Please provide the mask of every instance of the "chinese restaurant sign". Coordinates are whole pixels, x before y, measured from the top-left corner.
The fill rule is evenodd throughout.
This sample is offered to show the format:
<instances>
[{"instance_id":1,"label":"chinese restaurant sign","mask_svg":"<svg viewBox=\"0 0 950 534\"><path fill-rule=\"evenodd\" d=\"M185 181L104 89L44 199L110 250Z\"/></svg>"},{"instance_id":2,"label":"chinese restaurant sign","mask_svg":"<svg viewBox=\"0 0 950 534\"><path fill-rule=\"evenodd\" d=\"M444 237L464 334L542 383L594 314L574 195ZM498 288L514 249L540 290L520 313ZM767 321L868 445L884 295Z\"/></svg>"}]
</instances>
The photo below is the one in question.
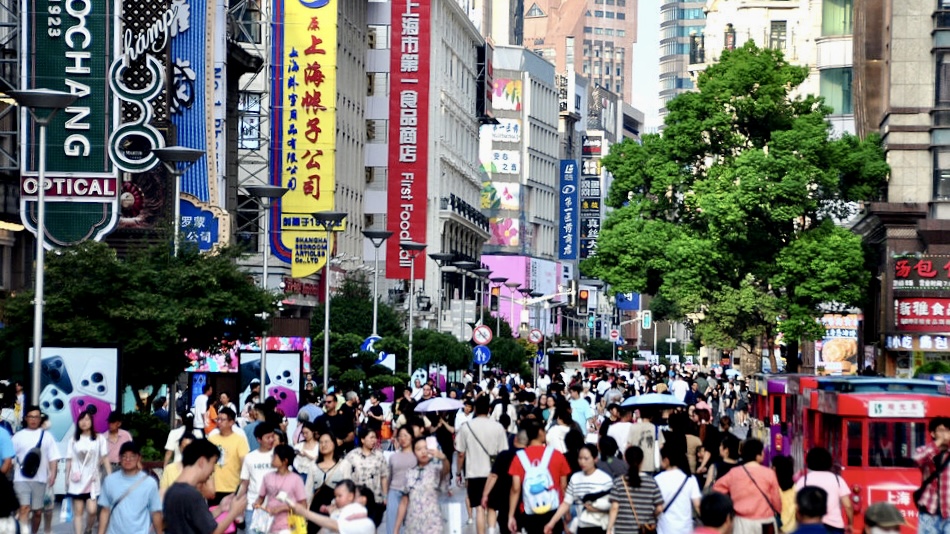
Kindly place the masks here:
<instances>
[{"instance_id":1,"label":"chinese restaurant sign","mask_svg":"<svg viewBox=\"0 0 950 534\"><path fill-rule=\"evenodd\" d=\"M950 256L916 255L908 255L891 259L893 267L892 273L893 277L892 285L894 292L909 291L950 291Z\"/></svg>"},{"instance_id":2,"label":"chinese restaurant sign","mask_svg":"<svg viewBox=\"0 0 950 534\"><path fill-rule=\"evenodd\" d=\"M950 345L948 342L950 335L945 334L941 335L919 334L891 334L886 336L885 343L886 349L900 351L950 352Z\"/></svg>"},{"instance_id":3,"label":"chinese restaurant sign","mask_svg":"<svg viewBox=\"0 0 950 534\"><path fill-rule=\"evenodd\" d=\"M392 4L389 161L388 178L388 230L394 232L400 242L427 242L426 234L429 100L430 0L393 0ZM392 279L409 279L412 260L408 253L397 246L387 246L386 277ZM417 254L416 259L416 277L424 278L426 254Z\"/></svg>"},{"instance_id":4,"label":"chinese restaurant sign","mask_svg":"<svg viewBox=\"0 0 950 534\"><path fill-rule=\"evenodd\" d=\"M902 297L894 300L896 329L902 331L946 332L950 330L950 298L918 298Z\"/></svg>"},{"instance_id":5,"label":"chinese restaurant sign","mask_svg":"<svg viewBox=\"0 0 950 534\"><path fill-rule=\"evenodd\" d=\"M271 179L290 190L276 204L280 208L269 214L276 232L271 237L275 256L291 263L292 277L302 278L315 273L324 267L332 244L327 242L326 231L310 216L316 212L334 209L335 172L337 27L337 1L277 0L274 4L272 35L273 64L271 96L272 122Z\"/></svg>"}]
</instances>

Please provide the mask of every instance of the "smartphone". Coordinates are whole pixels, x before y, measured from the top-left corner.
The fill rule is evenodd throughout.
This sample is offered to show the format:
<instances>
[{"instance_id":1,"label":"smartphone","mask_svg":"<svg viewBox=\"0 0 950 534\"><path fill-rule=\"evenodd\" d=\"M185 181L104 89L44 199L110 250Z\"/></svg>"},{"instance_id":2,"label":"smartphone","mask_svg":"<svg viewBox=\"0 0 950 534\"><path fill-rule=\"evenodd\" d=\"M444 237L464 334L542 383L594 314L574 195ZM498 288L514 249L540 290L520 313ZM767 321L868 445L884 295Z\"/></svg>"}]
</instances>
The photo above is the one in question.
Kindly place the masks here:
<instances>
[{"instance_id":1,"label":"smartphone","mask_svg":"<svg viewBox=\"0 0 950 534\"><path fill-rule=\"evenodd\" d=\"M428 449L431 450L439 450L439 446L437 440L434 436L428 436L430 437L426 437L426 444Z\"/></svg>"}]
</instances>

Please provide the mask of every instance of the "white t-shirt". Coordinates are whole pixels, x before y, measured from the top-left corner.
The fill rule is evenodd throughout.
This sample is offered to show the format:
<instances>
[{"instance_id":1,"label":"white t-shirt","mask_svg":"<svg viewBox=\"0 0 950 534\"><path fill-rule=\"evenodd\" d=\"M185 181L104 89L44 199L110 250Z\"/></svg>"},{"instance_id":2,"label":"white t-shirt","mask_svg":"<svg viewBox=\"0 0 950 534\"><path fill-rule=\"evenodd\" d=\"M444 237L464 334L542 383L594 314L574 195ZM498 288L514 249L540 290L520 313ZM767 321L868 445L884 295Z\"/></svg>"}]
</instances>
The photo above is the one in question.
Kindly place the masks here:
<instances>
[{"instance_id":1,"label":"white t-shirt","mask_svg":"<svg viewBox=\"0 0 950 534\"><path fill-rule=\"evenodd\" d=\"M70 470L67 474L66 486L68 494L77 495L88 493L97 498L101 490L100 468L102 461L108 454L108 445L104 436L100 434L93 440L87 436L82 436L78 442L70 438L67 443L66 459L71 461ZM78 473L80 479L74 482L71 477L73 472Z\"/></svg>"},{"instance_id":2,"label":"white t-shirt","mask_svg":"<svg viewBox=\"0 0 950 534\"><path fill-rule=\"evenodd\" d=\"M172 450L174 454L173 462L180 462L181 460L180 441L184 434L185 430L185 426L179 426L179 427L171 430L167 438L165 446L166 451ZM196 428L192 433L197 438L202 438L201 434Z\"/></svg>"},{"instance_id":3,"label":"white t-shirt","mask_svg":"<svg viewBox=\"0 0 950 534\"><path fill-rule=\"evenodd\" d=\"M205 416L208 410L208 395L201 394L196 399L194 405L194 428L205 428L207 425L205 421Z\"/></svg>"},{"instance_id":4,"label":"white t-shirt","mask_svg":"<svg viewBox=\"0 0 950 534\"><path fill-rule=\"evenodd\" d=\"M629 430L633 423L629 422L618 421L613 423L608 427L607 434L608 436L613 438L617 443L619 451L624 454L627 448L627 443L629 435Z\"/></svg>"},{"instance_id":5,"label":"white t-shirt","mask_svg":"<svg viewBox=\"0 0 950 534\"><path fill-rule=\"evenodd\" d=\"M681 379L682 378L678 378L673 381L670 387L672 393L679 401L684 401L687 394L690 388L687 382Z\"/></svg>"},{"instance_id":6,"label":"white t-shirt","mask_svg":"<svg viewBox=\"0 0 950 534\"><path fill-rule=\"evenodd\" d=\"M263 452L258 449L247 454L244 458L240 475L240 480L248 480L247 497L247 510L252 510L254 503L258 500L261 485L265 475L272 472L276 472L276 468L272 467L273 451Z\"/></svg>"},{"instance_id":7,"label":"white t-shirt","mask_svg":"<svg viewBox=\"0 0 950 534\"><path fill-rule=\"evenodd\" d=\"M551 382L551 377L544 375L546 376L539 376L537 382L537 386L540 391L545 392L547 391L547 389Z\"/></svg>"},{"instance_id":8,"label":"white t-shirt","mask_svg":"<svg viewBox=\"0 0 950 534\"><path fill-rule=\"evenodd\" d=\"M682 484L687 475L678 469L663 471L654 477L663 497L665 510L660 517L657 526L658 534L676 534L693 531L693 500L699 500L702 496L696 478L690 476L674 501L670 503Z\"/></svg>"},{"instance_id":9,"label":"white t-shirt","mask_svg":"<svg viewBox=\"0 0 950 534\"><path fill-rule=\"evenodd\" d=\"M41 482L45 484L48 479L48 465L50 461L59 461L62 457L54 437L49 431L44 433L41 446L42 456L38 471L33 478L24 477L19 468L28 452L37 445L40 440L42 429L31 430L24 428L16 433L12 438L17 464L14 474L14 482Z\"/></svg>"},{"instance_id":10,"label":"white t-shirt","mask_svg":"<svg viewBox=\"0 0 950 534\"><path fill-rule=\"evenodd\" d=\"M611 386L609 381L605 380L600 380L597 385L597 389L598 395L602 396L609 390Z\"/></svg>"},{"instance_id":11,"label":"white t-shirt","mask_svg":"<svg viewBox=\"0 0 950 534\"><path fill-rule=\"evenodd\" d=\"M339 534L375 534L377 530L376 526L371 519L367 517L367 512L366 508L359 504L354 502L332 513L330 517L337 521Z\"/></svg>"}]
</instances>

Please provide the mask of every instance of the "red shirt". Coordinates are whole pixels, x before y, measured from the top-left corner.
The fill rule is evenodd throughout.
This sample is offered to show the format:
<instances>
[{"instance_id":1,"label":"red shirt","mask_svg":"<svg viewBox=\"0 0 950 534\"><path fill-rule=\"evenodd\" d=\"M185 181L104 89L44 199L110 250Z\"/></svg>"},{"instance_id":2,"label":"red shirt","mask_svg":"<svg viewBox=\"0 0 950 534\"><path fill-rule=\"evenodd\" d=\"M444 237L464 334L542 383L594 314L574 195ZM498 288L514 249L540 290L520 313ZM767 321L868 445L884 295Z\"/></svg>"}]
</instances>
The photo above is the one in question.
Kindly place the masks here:
<instances>
[{"instance_id":1,"label":"red shirt","mask_svg":"<svg viewBox=\"0 0 950 534\"><path fill-rule=\"evenodd\" d=\"M556 450L553 450L548 467L549 472L558 490L560 500L564 499L564 489L566 485L566 479L571 475L571 471L567 461L563 454ZM539 464L544 454L545 446L537 445L525 447L524 451L533 465ZM524 482L525 470L517 454L513 459L509 468L509 475L513 476L518 476L520 481ZM523 503L519 502L519 510L524 511Z\"/></svg>"},{"instance_id":2,"label":"red shirt","mask_svg":"<svg viewBox=\"0 0 950 534\"><path fill-rule=\"evenodd\" d=\"M934 481L927 485L917 503L921 510L929 514L940 516L944 518L950 517L950 465L948 468L944 468ZM918 448L914 453L913 458L922 471L922 483L936 470L937 465L947 461L947 456L950 452L939 448L933 442Z\"/></svg>"}]
</instances>

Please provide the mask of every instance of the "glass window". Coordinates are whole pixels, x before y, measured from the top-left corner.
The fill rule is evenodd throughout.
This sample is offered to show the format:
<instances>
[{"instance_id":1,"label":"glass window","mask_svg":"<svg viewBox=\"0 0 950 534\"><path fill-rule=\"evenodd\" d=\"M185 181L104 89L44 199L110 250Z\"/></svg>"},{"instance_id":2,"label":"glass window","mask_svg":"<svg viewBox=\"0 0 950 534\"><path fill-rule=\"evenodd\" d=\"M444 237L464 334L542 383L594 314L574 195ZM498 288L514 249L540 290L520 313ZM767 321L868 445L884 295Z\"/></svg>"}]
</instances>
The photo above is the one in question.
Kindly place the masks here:
<instances>
[{"instance_id":1,"label":"glass window","mask_svg":"<svg viewBox=\"0 0 950 534\"><path fill-rule=\"evenodd\" d=\"M616 14L616 18L620 20L625 20L625 13L621 12L617 12Z\"/></svg>"},{"instance_id":2,"label":"glass window","mask_svg":"<svg viewBox=\"0 0 950 534\"><path fill-rule=\"evenodd\" d=\"M605 14L607 19L614 19L615 17L615 12L611 11L607 11Z\"/></svg>"},{"instance_id":3,"label":"glass window","mask_svg":"<svg viewBox=\"0 0 950 534\"><path fill-rule=\"evenodd\" d=\"M610 36L614 36L614 30L611 28L606 28L605 33L605 35Z\"/></svg>"},{"instance_id":4,"label":"glass window","mask_svg":"<svg viewBox=\"0 0 950 534\"><path fill-rule=\"evenodd\" d=\"M863 450L863 427L861 421L847 421L847 467L858 467L862 466Z\"/></svg>"},{"instance_id":5,"label":"glass window","mask_svg":"<svg viewBox=\"0 0 950 534\"><path fill-rule=\"evenodd\" d=\"M597 27L595 27L594 30L594 34L597 35L603 35L603 28Z\"/></svg>"},{"instance_id":6,"label":"glass window","mask_svg":"<svg viewBox=\"0 0 950 534\"><path fill-rule=\"evenodd\" d=\"M594 16L599 18L603 18L604 16L604 11L600 10L595 10L594 12Z\"/></svg>"},{"instance_id":7,"label":"glass window","mask_svg":"<svg viewBox=\"0 0 950 534\"><path fill-rule=\"evenodd\" d=\"M584 29L584 33L588 34L591 33L592 33L592 27L588 26L585 26Z\"/></svg>"},{"instance_id":8,"label":"glass window","mask_svg":"<svg viewBox=\"0 0 950 534\"><path fill-rule=\"evenodd\" d=\"M617 5L621 7L625 7L626 5L626 0L617 0Z\"/></svg>"},{"instance_id":9,"label":"glass window","mask_svg":"<svg viewBox=\"0 0 950 534\"><path fill-rule=\"evenodd\" d=\"M822 0L822 36L850 35L853 33L853 0Z\"/></svg>"},{"instance_id":10,"label":"glass window","mask_svg":"<svg viewBox=\"0 0 950 534\"><path fill-rule=\"evenodd\" d=\"M787 25L787 21L771 21L770 27L769 44L770 49L781 50L785 49L786 43Z\"/></svg>"},{"instance_id":11,"label":"glass window","mask_svg":"<svg viewBox=\"0 0 950 534\"><path fill-rule=\"evenodd\" d=\"M912 467L916 466L910 456L916 448L925 444L926 428L925 423L897 422L870 422L869 427L869 444L870 448L868 460L870 466L879 467Z\"/></svg>"},{"instance_id":12,"label":"glass window","mask_svg":"<svg viewBox=\"0 0 950 534\"><path fill-rule=\"evenodd\" d=\"M946 148L936 148L934 151L934 199L939 200L950 200L950 149Z\"/></svg>"},{"instance_id":13,"label":"glass window","mask_svg":"<svg viewBox=\"0 0 950 534\"><path fill-rule=\"evenodd\" d=\"M621 29L618 29L616 35L619 37L625 37L625 30Z\"/></svg>"},{"instance_id":14,"label":"glass window","mask_svg":"<svg viewBox=\"0 0 950 534\"><path fill-rule=\"evenodd\" d=\"M231 33L238 42L251 43L261 43L261 14L260 3L256 0L230 0L229 16L231 25Z\"/></svg>"},{"instance_id":15,"label":"glass window","mask_svg":"<svg viewBox=\"0 0 950 534\"><path fill-rule=\"evenodd\" d=\"M936 64L936 85L935 89L936 97L936 106L939 108L946 108L950 107L950 53L942 52L938 52Z\"/></svg>"},{"instance_id":16,"label":"glass window","mask_svg":"<svg viewBox=\"0 0 950 534\"><path fill-rule=\"evenodd\" d=\"M256 150L260 149L261 143L260 126L262 93L256 92L243 91L239 93L238 115L239 119L238 149Z\"/></svg>"},{"instance_id":17,"label":"glass window","mask_svg":"<svg viewBox=\"0 0 950 534\"><path fill-rule=\"evenodd\" d=\"M845 67L843 68L825 69L820 71L820 83L819 92L820 96L824 97L826 105L832 108L835 115L845 115L853 113L852 96L852 67Z\"/></svg>"},{"instance_id":18,"label":"glass window","mask_svg":"<svg viewBox=\"0 0 950 534\"><path fill-rule=\"evenodd\" d=\"M545 15L544 13L537 4L533 4L525 14L526 17L540 17Z\"/></svg>"}]
</instances>

